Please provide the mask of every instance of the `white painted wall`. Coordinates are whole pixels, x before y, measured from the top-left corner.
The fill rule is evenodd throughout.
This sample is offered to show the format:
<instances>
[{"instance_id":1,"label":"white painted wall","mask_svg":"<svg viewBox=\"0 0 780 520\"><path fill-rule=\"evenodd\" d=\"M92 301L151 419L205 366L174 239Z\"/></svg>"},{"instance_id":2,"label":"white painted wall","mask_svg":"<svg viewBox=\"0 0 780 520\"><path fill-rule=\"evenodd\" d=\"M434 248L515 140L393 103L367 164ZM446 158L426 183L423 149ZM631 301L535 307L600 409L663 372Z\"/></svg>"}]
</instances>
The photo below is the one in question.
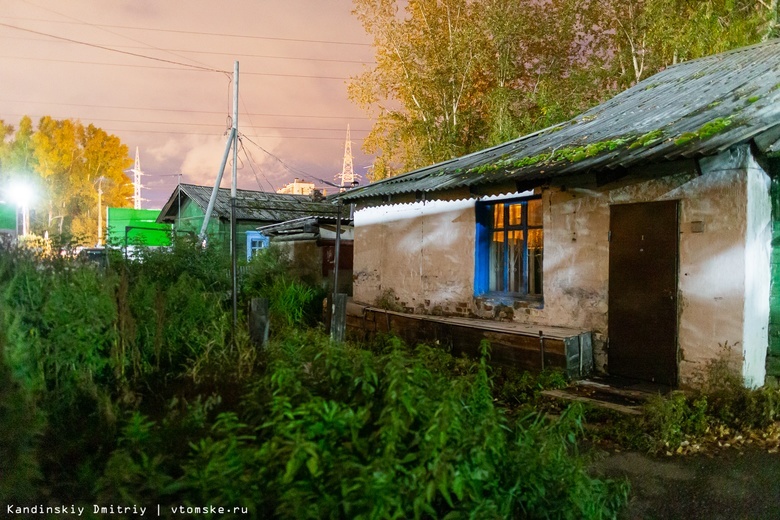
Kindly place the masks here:
<instances>
[{"instance_id":1,"label":"white painted wall","mask_svg":"<svg viewBox=\"0 0 780 520\"><path fill-rule=\"evenodd\" d=\"M701 161L701 175L692 161L673 170L663 177L596 190L555 188L543 190L545 247L544 258L544 304L513 301L500 301L473 297L475 225L474 201L441 201L369 208L358 211L355 216L355 270L354 293L356 301L372 304L386 289L394 289L400 304L413 312L479 316L494 319L510 319L523 323L593 330L596 370L608 371L605 341L608 336L608 312L609 206L613 204L677 199L680 203L679 268L678 294L680 377L682 384L694 384L708 362L724 354L723 345L732 346L730 361L752 387L763 383L768 328L770 224L769 178L751 157L747 146Z\"/></svg>"},{"instance_id":2,"label":"white painted wall","mask_svg":"<svg viewBox=\"0 0 780 520\"><path fill-rule=\"evenodd\" d=\"M744 363L742 373L746 386L758 387L763 385L766 374L766 356L768 351L770 307L772 221L771 216L770 179L766 172L751 158L747 171L747 216L745 258L745 294L743 348Z\"/></svg>"}]
</instances>

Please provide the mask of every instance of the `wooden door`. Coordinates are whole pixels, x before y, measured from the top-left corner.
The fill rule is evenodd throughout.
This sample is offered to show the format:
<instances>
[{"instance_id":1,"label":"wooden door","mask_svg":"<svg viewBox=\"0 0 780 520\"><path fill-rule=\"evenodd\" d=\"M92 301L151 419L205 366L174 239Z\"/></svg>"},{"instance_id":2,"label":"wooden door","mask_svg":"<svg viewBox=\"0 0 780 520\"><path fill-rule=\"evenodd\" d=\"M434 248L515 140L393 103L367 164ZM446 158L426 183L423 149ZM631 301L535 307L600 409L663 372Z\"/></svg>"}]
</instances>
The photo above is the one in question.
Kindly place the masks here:
<instances>
[{"instance_id":1,"label":"wooden door","mask_svg":"<svg viewBox=\"0 0 780 520\"><path fill-rule=\"evenodd\" d=\"M676 386L678 373L677 323L678 223L678 201L655 202L615 205L611 206L610 217L608 326L609 337L608 350L608 372L613 375Z\"/></svg>"}]
</instances>

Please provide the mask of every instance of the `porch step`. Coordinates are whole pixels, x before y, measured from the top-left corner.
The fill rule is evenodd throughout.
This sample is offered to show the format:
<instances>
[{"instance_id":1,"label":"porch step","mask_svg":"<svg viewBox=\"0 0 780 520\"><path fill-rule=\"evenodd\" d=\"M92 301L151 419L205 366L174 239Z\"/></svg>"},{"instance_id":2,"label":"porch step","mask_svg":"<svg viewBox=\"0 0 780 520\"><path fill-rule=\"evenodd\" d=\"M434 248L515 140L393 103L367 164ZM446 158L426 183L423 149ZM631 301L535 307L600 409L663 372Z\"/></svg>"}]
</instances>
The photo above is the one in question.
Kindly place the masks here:
<instances>
[{"instance_id":1,"label":"porch step","mask_svg":"<svg viewBox=\"0 0 780 520\"><path fill-rule=\"evenodd\" d=\"M592 380L584 380L576 382L569 387L561 390L546 390L541 393L551 398L589 403L591 405L629 415L642 415L642 409L645 402L655 395L666 393L667 389L663 387L642 387L642 385L620 386Z\"/></svg>"}]
</instances>

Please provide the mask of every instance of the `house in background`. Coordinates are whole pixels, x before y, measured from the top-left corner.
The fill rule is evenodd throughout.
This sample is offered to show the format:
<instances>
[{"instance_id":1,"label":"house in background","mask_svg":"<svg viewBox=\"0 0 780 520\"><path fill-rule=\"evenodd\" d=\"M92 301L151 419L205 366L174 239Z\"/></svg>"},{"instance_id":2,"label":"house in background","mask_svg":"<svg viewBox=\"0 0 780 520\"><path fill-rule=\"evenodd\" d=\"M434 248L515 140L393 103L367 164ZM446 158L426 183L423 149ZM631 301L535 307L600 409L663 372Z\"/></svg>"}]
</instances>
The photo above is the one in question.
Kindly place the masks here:
<instances>
[{"instance_id":1,"label":"house in background","mask_svg":"<svg viewBox=\"0 0 780 520\"><path fill-rule=\"evenodd\" d=\"M777 342L780 311L780 273L772 258L773 225L778 228L776 179L780 168L780 39L672 66L569 121L498 146L358 188L341 197L356 206L354 249L354 300L364 307L353 312L352 328L390 328L390 314L380 319L374 307L390 298L395 318L417 319L419 331L441 334L444 326L480 328L482 335L511 351L516 336L519 349L532 349L537 335L535 359L545 360L545 335L564 337L564 359L570 356L566 338L590 338L578 350L580 367L592 361L599 373L674 386L694 385L709 363L723 356L751 387L764 385L769 341Z\"/></svg>"},{"instance_id":2,"label":"house in background","mask_svg":"<svg viewBox=\"0 0 780 520\"><path fill-rule=\"evenodd\" d=\"M287 184L283 187L277 190L277 193L288 194L311 195L315 188L314 183L308 182L304 179L295 178L293 182Z\"/></svg>"},{"instance_id":3,"label":"house in background","mask_svg":"<svg viewBox=\"0 0 780 520\"><path fill-rule=\"evenodd\" d=\"M336 244L337 228L340 232L338 270L338 292L352 295L353 263L353 228L352 221L345 209L338 227L336 216L317 216L305 217L258 228L259 232L270 238L270 242L278 245L285 250L296 268L314 281L330 287L334 286L334 270L336 259Z\"/></svg>"},{"instance_id":4,"label":"house in background","mask_svg":"<svg viewBox=\"0 0 780 520\"><path fill-rule=\"evenodd\" d=\"M252 254L269 245L269 238L257 230L258 227L310 216L336 216L338 207L328 202L314 202L310 196L243 190L237 190L236 207L237 235L237 247L239 258L251 259ZM187 184L180 184L171 195L157 218L157 223L171 223L176 233L188 233L199 235L213 189L212 187ZM208 240L213 244L221 244L229 248L230 238L230 189L220 188L207 229Z\"/></svg>"}]
</instances>

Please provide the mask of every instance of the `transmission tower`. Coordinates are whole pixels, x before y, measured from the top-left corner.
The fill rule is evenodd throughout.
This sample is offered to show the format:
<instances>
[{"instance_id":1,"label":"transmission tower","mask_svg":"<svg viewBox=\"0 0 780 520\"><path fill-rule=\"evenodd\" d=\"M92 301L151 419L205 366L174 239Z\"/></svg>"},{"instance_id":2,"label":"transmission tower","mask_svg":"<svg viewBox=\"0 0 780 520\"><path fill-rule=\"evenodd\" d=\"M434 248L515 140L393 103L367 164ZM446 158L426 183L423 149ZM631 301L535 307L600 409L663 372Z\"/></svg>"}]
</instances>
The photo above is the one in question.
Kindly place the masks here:
<instances>
[{"instance_id":1,"label":"transmission tower","mask_svg":"<svg viewBox=\"0 0 780 520\"><path fill-rule=\"evenodd\" d=\"M350 188L359 183L360 175L354 173L353 164L353 158L351 150L350 129L349 124L347 128L345 147L342 172L336 175L336 180L338 181L342 191L345 189Z\"/></svg>"},{"instance_id":2,"label":"transmission tower","mask_svg":"<svg viewBox=\"0 0 780 520\"><path fill-rule=\"evenodd\" d=\"M133 179L134 191L133 199L134 201L134 209L141 209L141 201L143 200L141 197L141 188L142 190L141 178L144 174L141 169L139 151L138 147L136 147L135 162L134 168L130 170L134 175Z\"/></svg>"}]
</instances>

